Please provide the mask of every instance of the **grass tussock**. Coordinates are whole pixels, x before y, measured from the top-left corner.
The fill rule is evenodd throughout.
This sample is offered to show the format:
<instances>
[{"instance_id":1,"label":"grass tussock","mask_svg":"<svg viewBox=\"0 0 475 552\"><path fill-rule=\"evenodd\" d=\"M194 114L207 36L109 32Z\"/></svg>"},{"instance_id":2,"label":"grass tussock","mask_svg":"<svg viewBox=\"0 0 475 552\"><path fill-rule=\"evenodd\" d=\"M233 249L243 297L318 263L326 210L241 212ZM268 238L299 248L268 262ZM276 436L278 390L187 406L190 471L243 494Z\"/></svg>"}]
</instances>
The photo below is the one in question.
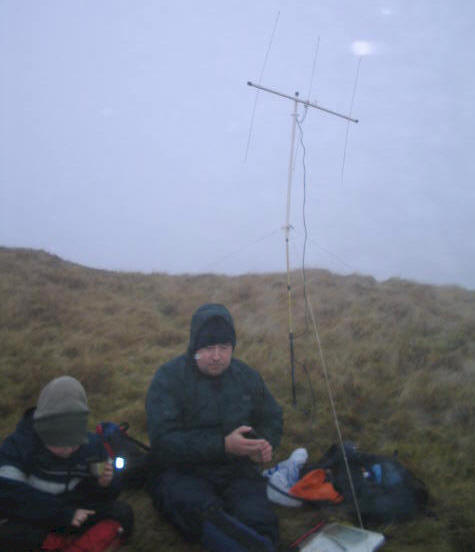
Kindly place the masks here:
<instances>
[{"instance_id":1,"label":"grass tussock","mask_svg":"<svg viewBox=\"0 0 475 552\"><path fill-rule=\"evenodd\" d=\"M227 305L235 318L238 338L237 355L260 371L284 409L285 435L275 461L287 457L296 447L305 446L314 461L337 439L319 356L305 304L301 275L293 274L293 288L297 407L292 406L288 345L286 278L282 274L248 275L238 277L119 273L88 269L39 251L0 248L0 384L4 392L0 407L0 434L10 433L24 409L35 404L40 387L59 374L71 374L84 382L92 410L91 429L99 420L130 421L132 436L146 440L144 397L155 368L186 349L191 314L202 302L221 302ZM388 537L387 551L469 551L475 541L475 400L475 293L455 287L436 287L395 279L380 283L370 277L333 275L327 271L307 270L307 295L311 300L344 438L357 442L361 449L384 454L398 450L401 461L425 481L431 493L433 515L407 524L376 527ZM142 491L128 491L127 496L136 511L137 531L125 551L201 550L184 542L172 527L153 510L149 497ZM320 519L349 519L343 511L333 512L304 508L298 510L279 508L283 548Z\"/></svg>"}]
</instances>

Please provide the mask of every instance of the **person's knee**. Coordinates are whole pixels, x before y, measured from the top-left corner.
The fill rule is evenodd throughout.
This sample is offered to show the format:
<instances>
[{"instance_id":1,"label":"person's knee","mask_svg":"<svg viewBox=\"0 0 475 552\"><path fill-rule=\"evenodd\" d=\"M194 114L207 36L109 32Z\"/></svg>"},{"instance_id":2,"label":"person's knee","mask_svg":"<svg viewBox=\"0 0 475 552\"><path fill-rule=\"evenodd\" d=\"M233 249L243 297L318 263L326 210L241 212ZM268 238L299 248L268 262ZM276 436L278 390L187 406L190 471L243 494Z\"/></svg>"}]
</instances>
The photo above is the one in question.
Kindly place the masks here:
<instances>
[{"instance_id":1,"label":"person's knee","mask_svg":"<svg viewBox=\"0 0 475 552\"><path fill-rule=\"evenodd\" d=\"M132 533L134 524L134 513L132 507L128 503L120 501L116 501L114 509L114 519L120 523L124 531L123 535L125 539Z\"/></svg>"},{"instance_id":2,"label":"person's knee","mask_svg":"<svg viewBox=\"0 0 475 552\"><path fill-rule=\"evenodd\" d=\"M199 540L202 534L203 512L212 507L221 507L222 501L215 493L211 485L203 479L189 476L170 470L151 482L149 489L155 507L170 521L177 527L188 540L195 541Z\"/></svg>"},{"instance_id":3,"label":"person's knee","mask_svg":"<svg viewBox=\"0 0 475 552\"><path fill-rule=\"evenodd\" d=\"M261 498L261 499L254 502L250 501L237 502L234 506L232 513L237 519L255 529L257 532L270 538L274 544L278 542L278 518L269 502Z\"/></svg>"},{"instance_id":4,"label":"person's knee","mask_svg":"<svg viewBox=\"0 0 475 552\"><path fill-rule=\"evenodd\" d=\"M90 521L91 526L99 521L108 519L116 521L119 523L123 530L123 535L125 539L132 533L134 524L134 511L128 503L120 501L112 501L102 505L96 510L96 514L87 521Z\"/></svg>"},{"instance_id":5,"label":"person's knee","mask_svg":"<svg viewBox=\"0 0 475 552\"><path fill-rule=\"evenodd\" d=\"M220 552L224 550L231 552L243 552L247 551L256 552L276 552L277 536L271 530L271 534L260 533L251 526L244 523L236 517L232 516L225 512L220 508L211 508L203 515L203 527L201 541L204 547L211 552Z\"/></svg>"},{"instance_id":6,"label":"person's knee","mask_svg":"<svg viewBox=\"0 0 475 552\"><path fill-rule=\"evenodd\" d=\"M154 481L150 489L154 502L159 509L166 511L170 509L180 508L186 511L203 511L212 506L221 503L214 490L212 485L204 479L180 473L174 470L170 470L165 472Z\"/></svg>"}]
</instances>

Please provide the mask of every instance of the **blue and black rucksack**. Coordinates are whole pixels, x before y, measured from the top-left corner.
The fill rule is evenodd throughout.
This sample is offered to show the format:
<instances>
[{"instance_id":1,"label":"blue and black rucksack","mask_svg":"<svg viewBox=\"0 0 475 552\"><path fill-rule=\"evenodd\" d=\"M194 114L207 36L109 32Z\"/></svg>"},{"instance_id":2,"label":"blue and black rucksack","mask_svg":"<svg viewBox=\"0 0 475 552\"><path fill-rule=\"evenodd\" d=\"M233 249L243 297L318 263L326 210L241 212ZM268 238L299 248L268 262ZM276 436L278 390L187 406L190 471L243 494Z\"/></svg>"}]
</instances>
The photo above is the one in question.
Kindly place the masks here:
<instances>
[{"instance_id":1,"label":"blue and black rucksack","mask_svg":"<svg viewBox=\"0 0 475 552\"><path fill-rule=\"evenodd\" d=\"M96 433L101 440L107 452L113 461L115 470L124 487L138 488L144 484L148 476L150 465L150 447L127 434L129 425L126 421L119 424L112 422L101 422L96 427Z\"/></svg>"},{"instance_id":2,"label":"blue and black rucksack","mask_svg":"<svg viewBox=\"0 0 475 552\"><path fill-rule=\"evenodd\" d=\"M428 492L424 483L398 461L396 455L388 456L365 453L358 451L353 443L345 442L344 447L363 523L379 522L402 521L411 519L420 513L427 513ZM338 492L343 495L345 504L349 505L354 503L351 489L341 447L334 443L316 464L306 465L300 476L314 469L321 468L327 470L328 477Z\"/></svg>"}]
</instances>

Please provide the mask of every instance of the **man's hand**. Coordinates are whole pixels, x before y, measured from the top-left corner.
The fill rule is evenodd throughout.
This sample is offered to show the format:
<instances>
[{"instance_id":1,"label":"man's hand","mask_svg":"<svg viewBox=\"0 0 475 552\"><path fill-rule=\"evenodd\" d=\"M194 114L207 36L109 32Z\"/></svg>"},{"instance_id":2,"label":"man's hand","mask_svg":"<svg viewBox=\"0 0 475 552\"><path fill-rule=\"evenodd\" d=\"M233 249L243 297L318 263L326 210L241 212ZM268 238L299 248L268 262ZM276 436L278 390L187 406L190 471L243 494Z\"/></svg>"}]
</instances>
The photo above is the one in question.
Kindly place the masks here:
<instances>
[{"instance_id":1,"label":"man's hand","mask_svg":"<svg viewBox=\"0 0 475 552\"><path fill-rule=\"evenodd\" d=\"M103 471L101 475L98 479L98 484L102 487L108 487L111 483L114 473L114 468L112 462L112 460L108 460L104 465Z\"/></svg>"},{"instance_id":2,"label":"man's hand","mask_svg":"<svg viewBox=\"0 0 475 552\"><path fill-rule=\"evenodd\" d=\"M249 456L254 463L264 463L272 461L272 454L273 450L271 445L264 439L264 446L256 453Z\"/></svg>"},{"instance_id":3,"label":"man's hand","mask_svg":"<svg viewBox=\"0 0 475 552\"><path fill-rule=\"evenodd\" d=\"M71 521L71 525L75 527L80 527L90 516L95 514L95 511L91 510L81 509L77 509L74 513L73 517Z\"/></svg>"},{"instance_id":4,"label":"man's hand","mask_svg":"<svg viewBox=\"0 0 475 552\"><path fill-rule=\"evenodd\" d=\"M225 437L225 449L226 453L241 456L246 456L256 463L263 462L269 462L272 458L272 447L268 441L264 439L250 439L243 436L253 429L249 426L240 426Z\"/></svg>"}]
</instances>

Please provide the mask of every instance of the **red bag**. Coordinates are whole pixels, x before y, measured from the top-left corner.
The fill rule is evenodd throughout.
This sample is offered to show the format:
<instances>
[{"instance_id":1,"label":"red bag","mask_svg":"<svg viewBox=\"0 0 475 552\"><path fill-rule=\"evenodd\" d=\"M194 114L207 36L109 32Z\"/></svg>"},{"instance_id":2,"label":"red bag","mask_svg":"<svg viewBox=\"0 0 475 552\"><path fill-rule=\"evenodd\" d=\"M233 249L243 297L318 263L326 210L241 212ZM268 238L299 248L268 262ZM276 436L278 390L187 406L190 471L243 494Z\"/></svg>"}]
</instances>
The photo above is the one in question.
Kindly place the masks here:
<instances>
[{"instance_id":1,"label":"red bag","mask_svg":"<svg viewBox=\"0 0 475 552\"><path fill-rule=\"evenodd\" d=\"M120 532L121 526L117 521L111 520L104 520L99 522L90 528L84 533L77 537L66 536L53 533L49 534L43 543L42 550L52 552L103 552L107 550L113 550L119 547L121 543L120 538Z\"/></svg>"},{"instance_id":2,"label":"red bag","mask_svg":"<svg viewBox=\"0 0 475 552\"><path fill-rule=\"evenodd\" d=\"M61 551L65 549L72 541L74 537L59 534L55 533L49 533L46 538L43 542L41 546L41 550L51 552Z\"/></svg>"}]
</instances>

